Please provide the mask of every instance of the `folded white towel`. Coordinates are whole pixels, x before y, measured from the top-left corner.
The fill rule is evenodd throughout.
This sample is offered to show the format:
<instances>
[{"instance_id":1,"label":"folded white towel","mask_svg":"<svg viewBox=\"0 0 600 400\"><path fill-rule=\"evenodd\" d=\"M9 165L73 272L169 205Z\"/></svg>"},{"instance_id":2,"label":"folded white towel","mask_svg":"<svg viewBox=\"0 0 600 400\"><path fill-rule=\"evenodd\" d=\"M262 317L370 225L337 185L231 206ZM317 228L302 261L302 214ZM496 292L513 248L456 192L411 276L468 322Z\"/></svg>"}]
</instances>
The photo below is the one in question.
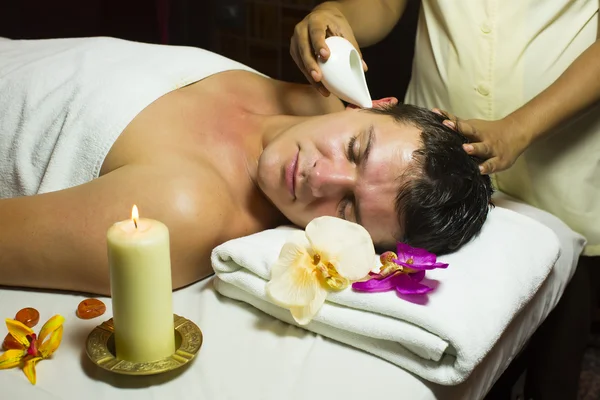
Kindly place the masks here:
<instances>
[{"instance_id":1,"label":"folded white towel","mask_svg":"<svg viewBox=\"0 0 600 400\"><path fill-rule=\"evenodd\" d=\"M493 346L514 317L533 296L549 273L560 254L560 242L553 231L535 220L507 209L493 208L480 235L456 253L438 258L438 261L449 263L449 268L428 271L424 283L437 284L437 288L428 295L426 304L400 299L395 291L380 293L359 293L349 288L341 292L329 294L326 302L310 324L303 328L356 347L388 360L430 381L447 385L457 384L465 380ZM216 288L222 295L246 302L275 317L291 324L295 324L289 311L274 305L266 294L265 286L270 277L270 268L277 258L282 245L296 228L281 227L227 242L215 248L212 255L212 264L217 276L215 280Z\"/></svg>"}]
</instances>

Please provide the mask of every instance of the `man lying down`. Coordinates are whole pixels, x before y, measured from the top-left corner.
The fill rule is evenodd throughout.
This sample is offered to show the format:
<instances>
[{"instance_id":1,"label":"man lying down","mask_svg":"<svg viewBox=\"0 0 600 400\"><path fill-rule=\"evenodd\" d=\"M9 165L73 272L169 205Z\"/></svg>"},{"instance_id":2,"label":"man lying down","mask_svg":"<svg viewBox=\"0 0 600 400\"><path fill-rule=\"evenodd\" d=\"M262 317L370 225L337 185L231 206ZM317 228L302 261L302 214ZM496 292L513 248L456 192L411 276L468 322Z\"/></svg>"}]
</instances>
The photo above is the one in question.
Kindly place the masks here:
<instances>
[{"instance_id":1,"label":"man lying down","mask_svg":"<svg viewBox=\"0 0 600 400\"><path fill-rule=\"evenodd\" d=\"M108 38L22 41L0 40L0 269L0 285L81 291L100 294L110 294L105 235L111 224L129 217L133 203L139 207L141 216L163 221L170 229L174 288L181 288L211 274L210 251L225 241L292 222L302 228L317 216L336 216L364 225L377 246L393 248L397 240L441 254L456 250L479 233L489 211L492 189L489 177L479 174L478 163L461 149L466 139L441 123L443 118L428 110L400 104L393 98L376 101L374 110L348 109L335 97L324 98L309 86L270 79L241 64L201 49L143 44Z\"/></svg>"}]
</instances>

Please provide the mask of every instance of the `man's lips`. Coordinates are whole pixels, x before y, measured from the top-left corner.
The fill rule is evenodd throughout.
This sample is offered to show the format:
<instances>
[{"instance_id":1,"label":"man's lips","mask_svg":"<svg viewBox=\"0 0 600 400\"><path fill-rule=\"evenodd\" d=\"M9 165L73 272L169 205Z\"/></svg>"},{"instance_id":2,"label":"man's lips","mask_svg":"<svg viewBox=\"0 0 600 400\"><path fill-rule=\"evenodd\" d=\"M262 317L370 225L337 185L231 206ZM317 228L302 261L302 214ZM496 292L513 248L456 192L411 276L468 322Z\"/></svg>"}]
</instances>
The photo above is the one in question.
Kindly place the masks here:
<instances>
[{"instance_id":1,"label":"man's lips","mask_svg":"<svg viewBox=\"0 0 600 400\"><path fill-rule=\"evenodd\" d=\"M297 174L298 164L299 150L295 156L287 167L286 170L286 182L288 189L290 193L295 200L297 194L295 193L296 187L296 178Z\"/></svg>"}]
</instances>

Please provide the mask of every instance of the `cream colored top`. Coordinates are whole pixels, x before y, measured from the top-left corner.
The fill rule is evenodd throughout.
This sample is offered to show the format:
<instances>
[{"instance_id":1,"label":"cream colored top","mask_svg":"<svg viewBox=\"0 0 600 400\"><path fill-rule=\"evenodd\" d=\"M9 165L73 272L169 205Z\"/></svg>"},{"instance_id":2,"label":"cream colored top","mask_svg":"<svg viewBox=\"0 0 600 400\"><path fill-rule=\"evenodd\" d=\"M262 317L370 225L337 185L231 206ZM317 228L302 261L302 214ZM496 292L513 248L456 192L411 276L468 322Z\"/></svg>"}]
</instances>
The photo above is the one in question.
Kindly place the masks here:
<instances>
[{"instance_id":1,"label":"cream colored top","mask_svg":"<svg viewBox=\"0 0 600 400\"><path fill-rule=\"evenodd\" d=\"M449 111L461 118L500 119L524 104L554 82L575 59L597 39L599 0L555 0L549 1L511 0L423 0L419 18L412 78L404 101L429 108L438 107ZM583 116L531 146L510 169L495 176L496 186L502 191L556 215L588 239L585 255L600 255L600 103Z\"/></svg>"}]
</instances>

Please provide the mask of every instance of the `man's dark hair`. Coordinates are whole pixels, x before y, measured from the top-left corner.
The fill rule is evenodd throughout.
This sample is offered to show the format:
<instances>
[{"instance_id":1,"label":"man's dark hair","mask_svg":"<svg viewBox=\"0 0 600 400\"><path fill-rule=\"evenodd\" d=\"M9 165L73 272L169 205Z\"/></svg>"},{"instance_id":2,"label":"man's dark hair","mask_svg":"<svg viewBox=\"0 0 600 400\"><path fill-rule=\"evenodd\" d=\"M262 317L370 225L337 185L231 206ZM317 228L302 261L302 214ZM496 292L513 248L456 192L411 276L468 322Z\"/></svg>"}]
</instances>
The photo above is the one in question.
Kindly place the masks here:
<instances>
[{"instance_id":1,"label":"man's dark hair","mask_svg":"<svg viewBox=\"0 0 600 400\"><path fill-rule=\"evenodd\" d=\"M488 212L493 205L491 201L493 190L490 177L480 173L478 167L482 160L467 154L461 146L469 140L459 132L442 124L446 118L427 109L405 104L399 104L391 107L369 109L366 111L378 114L391 116L396 122L414 126L421 131L422 147L413 152L413 161L406 173L396 199L396 207L398 219L404 234L396 239L415 247L420 247L439 255L455 251L478 234L487 218Z\"/></svg>"}]
</instances>

